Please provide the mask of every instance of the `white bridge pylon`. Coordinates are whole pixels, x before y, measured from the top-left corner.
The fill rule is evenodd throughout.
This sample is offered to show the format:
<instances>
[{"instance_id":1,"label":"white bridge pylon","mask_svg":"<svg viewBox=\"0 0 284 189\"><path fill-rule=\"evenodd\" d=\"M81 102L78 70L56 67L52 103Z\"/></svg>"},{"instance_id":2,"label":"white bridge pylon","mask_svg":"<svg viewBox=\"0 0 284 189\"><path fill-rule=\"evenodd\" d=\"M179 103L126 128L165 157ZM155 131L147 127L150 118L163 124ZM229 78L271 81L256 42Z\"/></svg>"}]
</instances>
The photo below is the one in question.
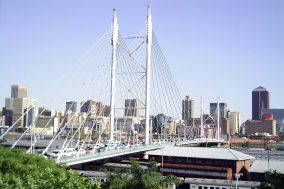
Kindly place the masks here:
<instances>
[{"instance_id":1,"label":"white bridge pylon","mask_svg":"<svg viewBox=\"0 0 284 189\"><path fill-rule=\"evenodd\" d=\"M153 34L152 29L152 23L151 6L148 6L146 29L147 27L146 39L147 47L146 52L147 50L146 57L146 77L145 106L145 133L144 135L145 145L149 145L150 117L150 108L151 80L151 75L152 43ZM118 34L118 21L116 11L116 9L113 9L112 35L112 41L111 39L112 49L112 53L111 76L111 81L110 104L111 108L110 119L110 140L111 144L113 142L115 118L115 95L116 78L117 56Z\"/></svg>"}]
</instances>

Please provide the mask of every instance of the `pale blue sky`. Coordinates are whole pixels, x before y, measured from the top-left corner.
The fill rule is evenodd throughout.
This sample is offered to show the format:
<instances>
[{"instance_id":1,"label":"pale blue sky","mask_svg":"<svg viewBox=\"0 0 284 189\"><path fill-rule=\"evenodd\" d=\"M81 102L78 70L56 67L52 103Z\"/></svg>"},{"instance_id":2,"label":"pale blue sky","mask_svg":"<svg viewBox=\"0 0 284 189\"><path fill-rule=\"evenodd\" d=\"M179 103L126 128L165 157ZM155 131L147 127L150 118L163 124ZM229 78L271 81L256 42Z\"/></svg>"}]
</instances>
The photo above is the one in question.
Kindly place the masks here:
<instances>
[{"instance_id":1,"label":"pale blue sky","mask_svg":"<svg viewBox=\"0 0 284 189\"><path fill-rule=\"evenodd\" d=\"M0 0L0 61L1 65L0 86L0 106L4 106L4 98L10 96L10 85L19 83L27 86L29 96L37 98L39 105L46 105L46 93L54 93L52 86L58 75L80 56L104 33L109 29L112 18L112 9L117 7L120 31L126 36L132 36L138 33L144 26L146 17L146 9L148 4L152 4L153 22L153 28L173 73L182 95L189 94L196 102L196 112L199 111L200 96L204 97L205 108L209 110L209 102L216 101L217 97L228 104L231 111L240 111L244 120L251 117L251 90L261 85L270 91L271 108L284 108L283 88L284 56L284 0L160 0L146 1L120 0L107 1L85 0Z\"/></svg>"}]
</instances>

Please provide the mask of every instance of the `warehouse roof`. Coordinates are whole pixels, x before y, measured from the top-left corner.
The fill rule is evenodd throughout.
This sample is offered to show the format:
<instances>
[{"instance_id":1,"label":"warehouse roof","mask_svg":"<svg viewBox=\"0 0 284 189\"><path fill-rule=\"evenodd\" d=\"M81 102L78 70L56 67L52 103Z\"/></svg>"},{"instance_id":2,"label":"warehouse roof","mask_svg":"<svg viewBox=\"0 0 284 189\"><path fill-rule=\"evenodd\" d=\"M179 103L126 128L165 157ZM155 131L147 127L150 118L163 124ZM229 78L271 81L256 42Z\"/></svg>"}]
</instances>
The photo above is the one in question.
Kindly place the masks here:
<instances>
[{"instance_id":1,"label":"warehouse roof","mask_svg":"<svg viewBox=\"0 0 284 189\"><path fill-rule=\"evenodd\" d=\"M254 157L228 148L216 148L196 147L180 147L174 146L172 147L167 147L160 149L146 152L147 155L160 156L182 157L198 158L211 159L235 160L242 160L255 159Z\"/></svg>"},{"instance_id":2,"label":"warehouse roof","mask_svg":"<svg viewBox=\"0 0 284 189\"><path fill-rule=\"evenodd\" d=\"M279 173L284 174L284 161L273 161L275 160L271 161L270 159L269 164L268 166L268 161L266 160L255 160L252 165L250 169L250 172L259 173L264 173L266 171L271 170L275 170Z\"/></svg>"}]
</instances>

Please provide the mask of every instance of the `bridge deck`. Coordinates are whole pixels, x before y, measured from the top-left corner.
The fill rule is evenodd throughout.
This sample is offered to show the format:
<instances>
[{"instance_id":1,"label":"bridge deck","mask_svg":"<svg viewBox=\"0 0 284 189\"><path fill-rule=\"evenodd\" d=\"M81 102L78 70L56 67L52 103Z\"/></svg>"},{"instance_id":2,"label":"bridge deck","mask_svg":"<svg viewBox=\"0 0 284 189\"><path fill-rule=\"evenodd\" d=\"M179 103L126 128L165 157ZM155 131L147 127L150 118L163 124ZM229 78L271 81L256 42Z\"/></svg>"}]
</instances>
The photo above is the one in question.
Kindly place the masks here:
<instances>
[{"instance_id":1,"label":"bridge deck","mask_svg":"<svg viewBox=\"0 0 284 189\"><path fill-rule=\"evenodd\" d=\"M55 162L59 163L62 163L67 165L68 166L85 163L98 160L114 157L130 154L132 154L146 151L153 150L169 146L179 145L178 146L190 144L212 143L227 143L223 140L209 139L207 141L203 139L201 140L194 140L182 141L178 143L174 142L170 143L152 144L150 144L146 146L139 146L132 148L121 148L114 150L110 151L98 152L94 152L85 154L81 154L76 156L70 157L62 157Z\"/></svg>"}]
</instances>

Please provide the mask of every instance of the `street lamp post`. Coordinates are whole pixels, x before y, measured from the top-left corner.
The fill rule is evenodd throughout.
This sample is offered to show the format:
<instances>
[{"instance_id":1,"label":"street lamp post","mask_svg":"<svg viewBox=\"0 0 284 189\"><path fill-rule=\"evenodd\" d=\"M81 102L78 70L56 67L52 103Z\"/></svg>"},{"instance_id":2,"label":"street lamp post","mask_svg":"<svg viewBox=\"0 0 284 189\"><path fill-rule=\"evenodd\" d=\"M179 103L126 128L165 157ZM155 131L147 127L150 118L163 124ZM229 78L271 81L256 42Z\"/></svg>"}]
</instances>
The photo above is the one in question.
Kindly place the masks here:
<instances>
[{"instance_id":1,"label":"street lamp post","mask_svg":"<svg viewBox=\"0 0 284 189\"><path fill-rule=\"evenodd\" d=\"M238 185L238 181L241 175L242 177L243 175L243 173L237 173L235 174L236 182L236 187L235 188L237 189Z\"/></svg>"}]
</instances>

